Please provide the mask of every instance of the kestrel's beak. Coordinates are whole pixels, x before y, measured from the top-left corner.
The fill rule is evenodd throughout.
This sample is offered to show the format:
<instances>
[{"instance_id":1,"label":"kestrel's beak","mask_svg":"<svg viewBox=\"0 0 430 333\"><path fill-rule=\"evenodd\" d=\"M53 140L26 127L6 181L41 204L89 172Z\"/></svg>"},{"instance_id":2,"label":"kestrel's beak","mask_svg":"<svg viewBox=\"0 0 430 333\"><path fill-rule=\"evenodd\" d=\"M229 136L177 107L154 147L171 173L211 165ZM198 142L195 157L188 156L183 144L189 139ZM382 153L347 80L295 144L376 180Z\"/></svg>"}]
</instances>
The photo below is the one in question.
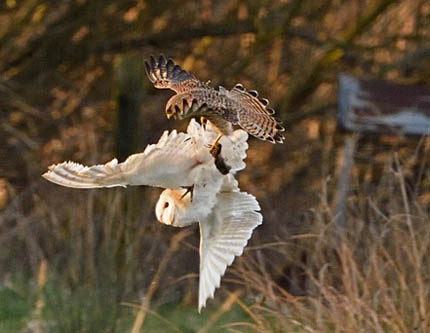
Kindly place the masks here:
<instances>
[{"instance_id":1,"label":"kestrel's beak","mask_svg":"<svg viewBox=\"0 0 430 333\"><path fill-rule=\"evenodd\" d=\"M176 113L174 112L173 111L171 108L167 108L169 109L166 109L166 117L169 119L174 118L172 119L176 119Z\"/></svg>"}]
</instances>

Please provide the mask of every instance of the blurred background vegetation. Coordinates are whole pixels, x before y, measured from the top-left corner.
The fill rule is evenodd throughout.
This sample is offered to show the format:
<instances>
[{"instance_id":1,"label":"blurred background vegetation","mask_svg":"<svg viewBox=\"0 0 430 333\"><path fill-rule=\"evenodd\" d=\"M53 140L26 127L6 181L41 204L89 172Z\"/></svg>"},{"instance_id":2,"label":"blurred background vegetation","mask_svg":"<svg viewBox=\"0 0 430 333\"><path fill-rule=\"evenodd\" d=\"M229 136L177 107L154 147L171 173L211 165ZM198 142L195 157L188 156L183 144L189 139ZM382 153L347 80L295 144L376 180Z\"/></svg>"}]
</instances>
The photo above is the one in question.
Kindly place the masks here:
<instances>
[{"instance_id":1,"label":"blurred background vegetation","mask_svg":"<svg viewBox=\"0 0 430 333\"><path fill-rule=\"evenodd\" d=\"M430 142L427 138L361 137L358 144L347 204L348 232L338 235L334 224L336 187L342 163L343 135L336 130L336 100L337 78L340 72L410 84L430 82L430 3L426 0L235 0L231 1L47 0L7 0L0 3L0 332L173 332L215 331L246 332L403 332L430 330L429 194L430 174L428 169ZM255 195L261 204L265 224L257 229L243 257L236 260L207 309L199 316L196 310L198 287L198 229L181 231L157 223L152 209L161 190L148 188L113 189L80 191L58 187L40 178L48 165L70 159L85 164L103 163L118 155L122 159L156 141L164 129L185 129L186 123L167 121L163 111L169 94L154 89L143 72L143 58L163 52L199 78L230 89L237 81L267 97L286 127L286 143L274 146L251 138L246 169L238 176L242 189Z\"/></svg>"}]
</instances>

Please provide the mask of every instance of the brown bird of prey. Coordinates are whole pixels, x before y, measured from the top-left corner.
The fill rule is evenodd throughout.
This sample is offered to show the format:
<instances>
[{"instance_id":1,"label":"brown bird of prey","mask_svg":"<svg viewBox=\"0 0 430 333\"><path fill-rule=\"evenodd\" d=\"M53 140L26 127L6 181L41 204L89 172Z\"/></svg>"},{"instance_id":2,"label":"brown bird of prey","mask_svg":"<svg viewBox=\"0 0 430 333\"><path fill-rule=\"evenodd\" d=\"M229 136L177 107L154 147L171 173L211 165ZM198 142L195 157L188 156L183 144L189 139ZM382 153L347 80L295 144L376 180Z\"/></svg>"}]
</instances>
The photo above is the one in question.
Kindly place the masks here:
<instances>
[{"instance_id":1,"label":"brown bird of prey","mask_svg":"<svg viewBox=\"0 0 430 333\"><path fill-rule=\"evenodd\" d=\"M267 107L269 103L268 99L258 97L258 92L254 90L246 90L242 84L236 84L233 89L228 90L219 85L218 90L197 79L190 73L184 70L171 59L167 59L161 54L157 60L152 55L149 60L145 62L146 71L150 81L159 89L170 89L176 92L176 95L172 96L167 103L165 111L168 118L181 119L192 117L201 117L211 122L218 132L218 136L211 148L211 153L215 158L220 152L219 140L222 136L231 134L233 130L232 125L237 125L250 134L262 140L266 140L275 143L283 143L284 137L280 134L284 129L273 116L274 110Z\"/></svg>"}]
</instances>

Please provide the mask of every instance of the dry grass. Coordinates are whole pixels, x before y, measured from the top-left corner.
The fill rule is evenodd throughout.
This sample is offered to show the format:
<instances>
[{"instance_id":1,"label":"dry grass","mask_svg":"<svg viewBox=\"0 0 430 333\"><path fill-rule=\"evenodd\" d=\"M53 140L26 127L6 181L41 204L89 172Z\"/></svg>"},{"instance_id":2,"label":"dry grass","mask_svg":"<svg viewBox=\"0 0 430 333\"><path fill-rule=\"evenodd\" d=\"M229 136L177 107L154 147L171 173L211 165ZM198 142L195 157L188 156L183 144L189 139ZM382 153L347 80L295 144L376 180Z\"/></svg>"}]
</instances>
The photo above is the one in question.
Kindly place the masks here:
<instances>
[{"instance_id":1,"label":"dry grass","mask_svg":"<svg viewBox=\"0 0 430 333\"><path fill-rule=\"evenodd\" d=\"M1 321L16 313L31 331L86 332L121 332L148 328L148 323L157 316L173 331L191 331L191 326L183 326L198 318L192 326L211 332L239 303L248 316L231 319L226 331L393 332L429 331L429 314L428 214L430 181L428 165L418 160L429 160L429 139L415 151L408 138L380 140L368 137L360 144L348 199L347 232L339 233L334 223L338 152L344 140L335 130L336 77L341 70L362 77L375 77L406 83L428 83L429 4L426 0L332 1L207 1L185 6L183 1L145 3L134 6L132 1L29 1L6 1L0 30L4 43L0 65L4 74L0 84L1 129L0 172L0 294L5 290L11 303L19 297L21 310L5 306L0 295L0 331L5 331ZM179 129L185 123L167 122L162 114L168 95L154 90L133 61L161 51L174 58L201 79L231 87L238 81L268 97L287 128L287 141L282 147L250 140L246 169L239 176L241 187L256 196L263 208L264 224L254 233L251 246L229 271L216 297L200 317L196 313L198 257L198 230L174 247L170 241L179 231L156 223L152 208L160 191L149 189L79 191L57 187L39 178L48 165L68 159L90 164L109 161L122 139L128 143L135 152L157 139L167 126ZM380 166L392 148L404 157L400 164L394 157L383 171ZM233 271L240 290L224 298ZM175 320L162 311L167 303L182 311ZM118 131L120 114L135 119ZM119 106L127 100L141 103L141 110ZM208 31L196 38L194 27ZM12 332L19 331L20 323L11 323ZM333 177L333 182L320 181L327 176Z\"/></svg>"},{"instance_id":2,"label":"dry grass","mask_svg":"<svg viewBox=\"0 0 430 333\"><path fill-rule=\"evenodd\" d=\"M430 245L430 228L427 205L421 198L425 192L410 179L416 176L417 162L421 159L426 160L428 144L420 152L412 154L416 161L400 162L397 154L392 154L378 181L365 181L355 169L347 204L347 229L337 228L331 201L336 191L335 182L326 180L321 186L319 205L309 211L292 235L290 224L298 225L297 221L276 221L280 233L273 236L274 242L258 242L258 231L243 257L236 262L227 275L215 301L209 302L208 312L192 324L208 332L215 328L231 332L295 332L425 332L430 330L430 260L427 255ZM0 242L4 245L0 262L3 267L12 262L2 283L19 292L15 278L18 266L28 281L35 281L28 294L34 305L26 324L35 332L51 327L60 332L81 331L131 331L134 324L136 333L147 327L149 319L156 318L179 333L188 330L181 323L188 312L178 315L178 322L162 314L162 304L190 305L189 310L194 312L197 292L197 270L197 229L182 233L154 222L153 207L159 191L150 189L105 190L87 191L69 190L41 183L36 184L21 196L17 196L0 217ZM247 313L219 328L219 318L231 310L235 302ZM231 294L220 307L230 281L239 285L239 290ZM420 183L428 181L426 166L421 165ZM266 223L273 223L269 213L265 211ZM219 310L212 313L211 308Z\"/></svg>"},{"instance_id":3,"label":"dry grass","mask_svg":"<svg viewBox=\"0 0 430 333\"><path fill-rule=\"evenodd\" d=\"M248 256L237 269L238 280L246 286L249 295L254 294L256 300L240 304L253 318L253 328L260 332L279 332L287 330L303 332L428 332L430 328L430 260L428 255L430 248L430 226L427 208L408 198L412 195L406 185L404 171L395 155L382 180L371 189L350 195L348 205L347 230L340 230L335 223L335 218L324 198L320 207L313 211L304 227L310 233L284 237L288 240L271 247L250 251ZM277 279L265 273L261 267L269 267L272 253L285 257L285 267ZM291 295L290 290L296 290L296 295ZM263 266L259 257L263 257Z\"/></svg>"},{"instance_id":4,"label":"dry grass","mask_svg":"<svg viewBox=\"0 0 430 333\"><path fill-rule=\"evenodd\" d=\"M46 184L41 184L27 193L25 197L17 197L10 207L2 214L0 224L0 241L3 245L2 263L5 267L8 261L11 265L4 272L2 285L19 293L34 303L34 309L28 319L30 327L43 327L42 317L59 332L72 332L123 331L124 327L131 328L133 321L133 309L120 303L127 302L139 304L145 296L145 305L155 310L163 303L179 300L179 291L193 285L185 282L172 283L194 264L192 260L180 268L170 256L180 248L180 253L174 253L175 260L183 261L184 256L189 256L193 249L184 248L183 239L169 250L169 240L177 233L176 229L171 230L155 222L151 198L155 199L159 191L141 188L124 190L98 191L66 191L54 187L44 193ZM25 291L17 285L17 280L21 275L32 287ZM172 269L160 277L156 272L165 268L161 267L160 262ZM25 211L26 205L33 208ZM182 236L189 236L189 231Z\"/></svg>"}]
</instances>

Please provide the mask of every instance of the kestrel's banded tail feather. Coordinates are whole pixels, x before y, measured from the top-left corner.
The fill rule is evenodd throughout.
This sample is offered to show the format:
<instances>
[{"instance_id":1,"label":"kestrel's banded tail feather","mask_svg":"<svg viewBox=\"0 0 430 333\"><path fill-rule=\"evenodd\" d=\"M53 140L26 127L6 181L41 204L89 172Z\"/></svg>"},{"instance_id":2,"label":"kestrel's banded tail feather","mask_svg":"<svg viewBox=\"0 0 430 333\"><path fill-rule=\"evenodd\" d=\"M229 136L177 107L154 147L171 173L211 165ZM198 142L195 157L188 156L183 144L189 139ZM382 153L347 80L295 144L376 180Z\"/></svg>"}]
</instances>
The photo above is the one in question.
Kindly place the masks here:
<instances>
[{"instance_id":1,"label":"kestrel's banded tail feather","mask_svg":"<svg viewBox=\"0 0 430 333\"><path fill-rule=\"evenodd\" d=\"M156 88L163 89L171 89L178 93L184 92L194 87L201 85L202 83L198 80L190 73L184 70L178 65L177 66L171 58L167 59L161 54L157 60L151 55L149 61L145 61L145 67L148 78L153 83Z\"/></svg>"},{"instance_id":2,"label":"kestrel's banded tail feather","mask_svg":"<svg viewBox=\"0 0 430 333\"><path fill-rule=\"evenodd\" d=\"M254 90L246 90L241 83L236 85L229 93L230 97L240 103L245 112L239 112L239 120L238 124L245 130L252 135L262 140L266 140L275 143L283 143L284 137L279 133L285 130L273 116L274 110L268 107L269 102L267 99L258 97L258 92Z\"/></svg>"}]
</instances>

